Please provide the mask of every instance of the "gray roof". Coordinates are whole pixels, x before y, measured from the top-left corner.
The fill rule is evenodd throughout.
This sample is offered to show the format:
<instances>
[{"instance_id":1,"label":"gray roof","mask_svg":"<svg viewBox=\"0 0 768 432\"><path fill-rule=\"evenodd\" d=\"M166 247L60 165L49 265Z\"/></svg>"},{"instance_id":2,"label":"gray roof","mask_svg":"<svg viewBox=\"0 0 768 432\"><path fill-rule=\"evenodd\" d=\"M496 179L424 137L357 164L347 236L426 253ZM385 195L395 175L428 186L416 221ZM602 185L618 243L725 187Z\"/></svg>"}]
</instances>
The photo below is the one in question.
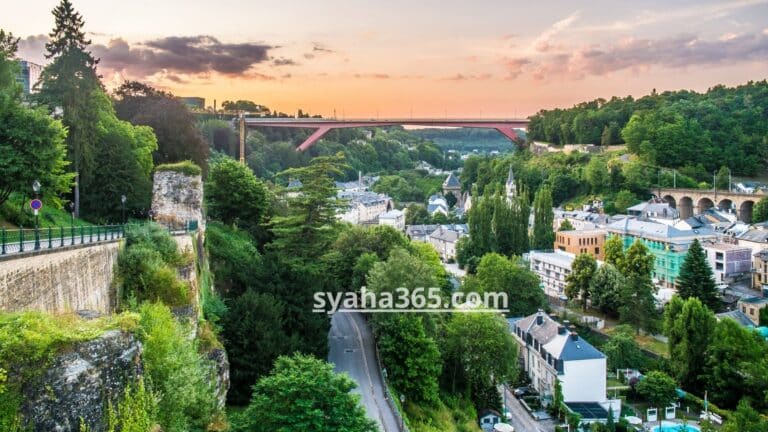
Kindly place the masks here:
<instances>
[{"instance_id":1,"label":"gray roof","mask_svg":"<svg viewBox=\"0 0 768 432\"><path fill-rule=\"evenodd\" d=\"M460 187L460 183L457 177L452 173L450 173L446 179L443 184L444 187L448 187L453 188Z\"/></svg>"},{"instance_id":2,"label":"gray roof","mask_svg":"<svg viewBox=\"0 0 768 432\"><path fill-rule=\"evenodd\" d=\"M287 188L292 189L294 189L301 188L303 185L301 181L297 179L294 179L289 181Z\"/></svg>"},{"instance_id":3,"label":"gray roof","mask_svg":"<svg viewBox=\"0 0 768 432\"><path fill-rule=\"evenodd\" d=\"M754 327L754 323L742 312L737 309L730 311L716 314L716 318L719 320L724 318L728 318L732 319L742 326L745 327Z\"/></svg>"},{"instance_id":4,"label":"gray roof","mask_svg":"<svg viewBox=\"0 0 768 432\"><path fill-rule=\"evenodd\" d=\"M427 212L431 215L440 208L442 208L446 213L448 212L448 208L447 208L441 204L428 204L427 208Z\"/></svg>"},{"instance_id":5,"label":"gray roof","mask_svg":"<svg viewBox=\"0 0 768 432\"><path fill-rule=\"evenodd\" d=\"M430 238L442 241L449 242L455 242L461 237L461 233L451 230L446 230L441 227L430 234Z\"/></svg>"},{"instance_id":6,"label":"gray roof","mask_svg":"<svg viewBox=\"0 0 768 432\"><path fill-rule=\"evenodd\" d=\"M662 239L687 238L713 236L714 232L710 229L706 227L700 229L690 230L682 230L663 223L628 218L621 221L614 222L607 227L609 231L619 232L643 238Z\"/></svg>"},{"instance_id":7,"label":"gray roof","mask_svg":"<svg viewBox=\"0 0 768 432\"><path fill-rule=\"evenodd\" d=\"M751 229L736 237L740 240L762 243L763 242L768 243L768 230L764 229Z\"/></svg>"},{"instance_id":8,"label":"gray roof","mask_svg":"<svg viewBox=\"0 0 768 432\"><path fill-rule=\"evenodd\" d=\"M379 219L396 219L403 216L404 212L400 210L396 209L394 209L379 215Z\"/></svg>"},{"instance_id":9,"label":"gray roof","mask_svg":"<svg viewBox=\"0 0 768 432\"><path fill-rule=\"evenodd\" d=\"M595 359L605 358L605 355L575 333L571 334L558 335L544 346L545 350L555 357L564 361L573 361Z\"/></svg>"},{"instance_id":10,"label":"gray roof","mask_svg":"<svg viewBox=\"0 0 768 432\"><path fill-rule=\"evenodd\" d=\"M437 225L407 225L406 228L406 234L409 236L417 236L415 237L427 236L436 230L441 226Z\"/></svg>"}]
</instances>

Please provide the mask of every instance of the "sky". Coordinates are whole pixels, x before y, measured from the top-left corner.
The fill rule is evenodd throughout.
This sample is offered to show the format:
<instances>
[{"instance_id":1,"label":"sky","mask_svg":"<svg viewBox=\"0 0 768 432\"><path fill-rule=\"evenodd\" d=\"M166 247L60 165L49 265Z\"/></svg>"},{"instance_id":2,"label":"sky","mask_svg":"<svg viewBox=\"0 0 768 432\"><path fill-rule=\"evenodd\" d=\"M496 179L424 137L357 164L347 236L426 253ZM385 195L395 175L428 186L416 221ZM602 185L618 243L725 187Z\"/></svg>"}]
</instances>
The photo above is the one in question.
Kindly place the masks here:
<instances>
[{"instance_id":1,"label":"sky","mask_svg":"<svg viewBox=\"0 0 768 432\"><path fill-rule=\"evenodd\" d=\"M205 97L207 106L227 100L248 99L285 113L306 112L341 118L432 117L508 118L529 116L541 109L570 106L588 100L682 89L702 91L717 84L735 85L768 78L768 0L656 1L595 0L591 1L445 0L313 0L246 1L157 0L72 0L75 9L83 15L93 54L101 59L99 70L108 89L127 79L139 80L181 96ZM21 38L19 57L44 64L44 44L53 26L51 11L59 0L10 0L0 16L0 27Z\"/></svg>"}]
</instances>

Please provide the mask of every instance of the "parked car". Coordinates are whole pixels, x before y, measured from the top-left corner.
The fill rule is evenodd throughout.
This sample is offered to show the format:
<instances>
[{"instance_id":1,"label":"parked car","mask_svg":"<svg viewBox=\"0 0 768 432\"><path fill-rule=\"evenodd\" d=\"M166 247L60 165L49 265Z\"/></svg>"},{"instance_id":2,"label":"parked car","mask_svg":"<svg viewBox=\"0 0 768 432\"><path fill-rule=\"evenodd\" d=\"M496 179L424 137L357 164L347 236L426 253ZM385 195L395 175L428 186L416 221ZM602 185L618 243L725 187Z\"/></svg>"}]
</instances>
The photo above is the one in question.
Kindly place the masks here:
<instances>
[{"instance_id":1,"label":"parked car","mask_svg":"<svg viewBox=\"0 0 768 432\"><path fill-rule=\"evenodd\" d=\"M528 387L519 387L514 390L513 394L518 398L530 394L532 391L532 389Z\"/></svg>"}]
</instances>

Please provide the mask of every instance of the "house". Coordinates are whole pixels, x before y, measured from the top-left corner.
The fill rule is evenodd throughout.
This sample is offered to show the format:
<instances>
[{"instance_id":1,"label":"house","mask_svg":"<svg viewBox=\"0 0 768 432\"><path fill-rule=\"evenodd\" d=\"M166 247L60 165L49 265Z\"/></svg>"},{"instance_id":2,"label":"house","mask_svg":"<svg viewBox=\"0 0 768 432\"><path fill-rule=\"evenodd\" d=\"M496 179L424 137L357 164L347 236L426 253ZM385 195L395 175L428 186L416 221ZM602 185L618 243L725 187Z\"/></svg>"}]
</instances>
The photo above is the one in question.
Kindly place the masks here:
<instances>
[{"instance_id":1,"label":"house","mask_svg":"<svg viewBox=\"0 0 768 432\"><path fill-rule=\"evenodd\" d=\"M715 315L717 320L719 321L723 319L731 319L733 320L743 327L751 328L754 327L754 324L750 318L744 313L738 309L727 311L728 312L719 313Z\"/></svg>"},{"instance_id":2,"label":"house","mask_svg":"<svg viewBox=\"0 0 768 432\"><path fill-rule=\"evenodd\" d=\"M495 425L502 422L501 414L497 411L492 409L486 409L480 412L479 421L480 427L483 431L488 432L493 432L494 426Z\"/></svg>"},{"instance_id":3,"label":"house","mask_svg":"<svg viewBox=\"0 0 768 432\"><path fill-rule=\"evenodd\" d=\"M394 209L387 212L383 213L378 216L378 225L388 225L393 227L399 231L404 230L405 226L405 213L400 210Z\"/></svg>"},{"instance_id":4,"label":"house","mask_svg":"<svg viewBox=\"0 0 768 432\"><path fill-rule=\"evenodd\" d=\"M588 211L576 210L565 210L555 209L554 211L553 230L558 230L563 221L567 219L576 230L590 230L599 229L613 221L609 216L602 214Z\"/></svg>"},{"instance_id":5,"label":"house","mask_svg":"<svg viewBox=\"0 0 768 432\"><path fill-rule=\"evenodd\" d=\"M637 240L643 242L654 257L653 277L658 284L667 288L675 288L675 284L689 247L694 239L705 240L712 240L716 238L716 233L707 227L690 230L682 230L663 223L646 220L632 219L628 218L611 224L606 227L609 237L616 235L622 239L625 251Z\"/></svg>"},{"instance_id":6,"label":"house","mask_svg":"<svg viewBox=\"0 0 768 432\"><path fill-rule=\"evenodd\" d=\"M574 254L580 254L585 253L591 255L598 260L604 260L605 251L604 250L604 245L606 238L606 231L601 229L587 230L559 231L555 233L555 239L554 248L558 250L568 252Z\"/></svg>"},{"instance_id":7,"label":"house","mask_svg":"<svg viewBox=\"0 0 768 432\"><path fill-rule=\"evenodd\" d=\"M566 404L604 404L608 402L606 395L606 356L573 331L567 328L568 322L561 324L540 310L538 312L518 320L511 319L510 328L520 348L520 353L523 358L524 371L528 374L534 389L543 397L544 401L551 401L554 396L556 382L560 381L563 400Z\"/></svg>"},{"instance_id":8,"label":"house","mask_svg":"<svg viewBox=\"0 0 768 432\"><path fill-rule=\"evenodd\" d=\"M575 254L558 250L552 252L546 251L531 251L529 255L530 269L537 274L541 282L540 285L547 296L554 299L563 298L565 286L567 285L566 278L571 272L572 264L575 258Z\"/></svg>"},{"instance_id":9,"label":"house","mask_svg":"<svg viewBox=\"0 0 768 432\"><path fill-rule=\"evenodd\" d=\"M751 248L754 254L760 252L768 247L768 228L754 228L746 231L739 235L735 236L736 243L741 246L745 246Z\"/></svg>"},{"instance_id":10,"label":"house","mask_svg":"<svg viewBox=\"0 0 768 432\"><path fill-rule=\"evenodd\" d=\"M718 242L714 243L706 242L702 245L714 274L716 282L732 282L745 276L749 276L752 268L752 252L750 248L739 246L729 243Z\"/></svg>"},{"instance_id":11,"label":"house","mask_svg":"<svg viewBox=\"0 0 768 432\"><path fill-rule=\"evenodd\" d=\"M337 216L340 220L354 224L360 224L374 222L378 222L378 216L392 209L392 201L390 197L384 194L379 194L371 192L337 191L337 199L346 201L345 207L341 210Z\"/></svg>"},{"instance_id":12,"label":"house","mask_svg":"<svg viewBox=\"0 0 768 432\"><path fill-rule=\"evenodd\" d=\"M462 196L461 191L461 184L457 176L452 173L450 173L443 183L442 187L443 195L447 196L451 192L457 200L457 205L461 206L461 200Z\"/></svg>"},{"instance_id":13,"label":"house","mask_svg":"<svg viewBox=\"0 0 768 432\"><path fill-rule=\"evenodd\" d=\"M447 261L455 259L456 255L456 245L458 240L464 233L451 229L447 229L441 226L429 236L429 243L433 245L438 252L443 261Z\"/></svg>"},{"instance_id":14,"label":"house","mask_svg":"<svg viewBox=\"0 0 768 432\"><path fill-rule=\"evenodd\" d=\"M428 200L427 211L431 217L438 213L442 213L443 215L448 216L449 208L448 204L445 198L441 195L437 194L430 196Z\"/></svg>"},{"instance_id":15,"label":"house","mask_svg":"<svg viewBox=\"0 0 768 432\"><path fill-rule=\"evenodd\" d=\"M634 216L640 218L644 218L661 222L666 221L673 221L680 218L680 212L664 200L654 198L646 202L644 202L628 208L626 213L630 216Z\"/></svg>"},{"instance_id":16,"label":"house","mask_svg":"<svg viewBox=\"0 0 768 432\"><path fill-rule=\"evenodd\" d=\"M743 298L738 301L737 308L748 317L755 327L760 325L759 319L760 311L768 305L768 298L762 297L750 297L746 298Z\"/></svg>"},{"instance_id":17,"label":"house","mask_svg":"<svg viewBox=\"0 0 768 432\"><path fill-rule=\"evenodd\" d=\"M754 289L759 290L765 295L766 290L768 290L768 247L754 254L753 265L752 264L753 272L753 282L752 286Z\"/></svg>"},{"instance_id":18,"label":"house","mask_svg":"<svg viewBox=\"0 0 768 432\"><path fill-rule=\"evenodd\" d=\"M429 236L436 230L441 226L437 225L407 225L406 228L406 235L410 240L414 241L429 242Z\"/></svg>"}]
</instances>

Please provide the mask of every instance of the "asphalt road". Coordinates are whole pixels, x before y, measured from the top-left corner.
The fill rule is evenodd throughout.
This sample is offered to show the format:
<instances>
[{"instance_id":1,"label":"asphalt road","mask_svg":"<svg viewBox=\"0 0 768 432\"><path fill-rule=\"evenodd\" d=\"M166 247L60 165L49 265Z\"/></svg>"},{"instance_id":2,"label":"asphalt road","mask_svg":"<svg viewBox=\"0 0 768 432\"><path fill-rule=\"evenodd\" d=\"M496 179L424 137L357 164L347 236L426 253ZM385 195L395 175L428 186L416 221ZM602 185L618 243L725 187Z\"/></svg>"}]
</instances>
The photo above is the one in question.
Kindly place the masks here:
<instances>
[{"instance_id":1,"label":"asphalt road","mask_svg":"<svg viewBox=\"0 0 768 432\"><path fill-rule=\"evenodd\" d=\"M511 416L511 419L506 421L515 428L515 431L528 432L547 432L555 429L549 423L549 421L542 423L536 421L526 410L517 398L516 399L508 387L504 386L504 391L506 392L506 396L505 400L507 409Z\"/></svg>"},{"instance_id":2,"label":"asphalt road","mask_svg":"<svg viewBox=\"0 0 768 432\"><path fill-rule=\"evenodd\" d=\"M336 312L332 318L332 324L329 336L329 349L328 361L334 363L336 372L346 372L359 386L353 391L361 395L361 403L366 410L369 417L377 422L381 431L386 432L400 432L399 421L386 399L384 390L375 355L374 342L370 329L361 315L356 312Z\"/></svg>"}]
</instances>

